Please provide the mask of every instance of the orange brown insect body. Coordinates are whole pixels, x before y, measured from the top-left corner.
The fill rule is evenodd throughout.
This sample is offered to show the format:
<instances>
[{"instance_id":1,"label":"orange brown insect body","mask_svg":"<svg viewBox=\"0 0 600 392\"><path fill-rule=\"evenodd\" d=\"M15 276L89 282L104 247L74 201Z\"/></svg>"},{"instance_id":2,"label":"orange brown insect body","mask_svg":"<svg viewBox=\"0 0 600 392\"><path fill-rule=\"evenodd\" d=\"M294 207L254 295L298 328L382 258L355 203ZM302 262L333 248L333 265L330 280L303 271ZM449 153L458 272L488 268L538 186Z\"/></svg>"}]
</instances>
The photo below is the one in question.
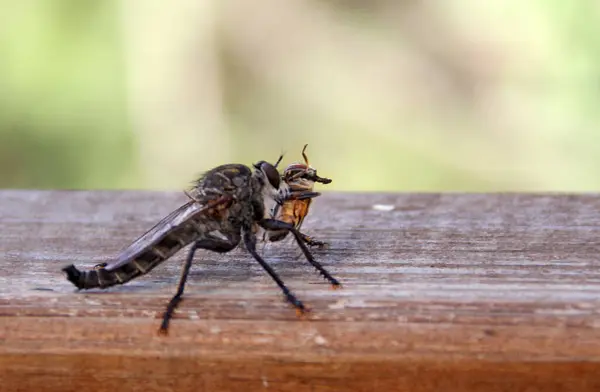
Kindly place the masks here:
<instances>
[{"instance_id":1,"label":"orange brown insect body","mask_svg":"<svg viewBox=\"0 0 600 392\"><path fill-rule=\"evenodd\" d=\"M289 194L283 202L274 205L271 211L271 218L291 224L299 231L302 224L309 211L311 203L313 198L321 194L313 191L315 183L329 184L333 181L327 178L319 177L316 170L310 166L307 156L305 152L307 145L305 145L302 151L302 155L304 159L304 163L295 162L287 166L283 173L282 178L283 182L287 185ZM265 233L265 240L269 242L275 242L283 240L289 233L284 230L270 230ZM325 247L327 243L313 239L306 235L301 233L302 238L307 245L312 246Z\"/></svg>"}]
</instances>

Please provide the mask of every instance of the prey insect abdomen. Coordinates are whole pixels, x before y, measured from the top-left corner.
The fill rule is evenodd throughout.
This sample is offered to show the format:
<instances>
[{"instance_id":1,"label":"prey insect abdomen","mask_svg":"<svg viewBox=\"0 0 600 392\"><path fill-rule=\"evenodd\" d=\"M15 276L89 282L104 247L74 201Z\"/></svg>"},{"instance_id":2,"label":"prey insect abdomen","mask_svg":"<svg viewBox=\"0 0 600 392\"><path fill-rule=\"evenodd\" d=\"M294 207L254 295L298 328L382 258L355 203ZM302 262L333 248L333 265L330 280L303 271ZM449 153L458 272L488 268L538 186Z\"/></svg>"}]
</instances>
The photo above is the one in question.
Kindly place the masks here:
<instances>
[{"instance_id":1,"label":"prey insect abdomen","mask_svg":"<svg viewBox=\"0 0 600 392\"><path fill-rule=\"evenodd\" d=\"M279 211L277 213L276 219L293 225L298 230L307 214L312 200L310 199L301 200L287 201L282 204ZM288 235L289 231L285 230L272 230L267 232L267 236L269 241L275 242L283 240Z\"/></svg>"}]
</instances>

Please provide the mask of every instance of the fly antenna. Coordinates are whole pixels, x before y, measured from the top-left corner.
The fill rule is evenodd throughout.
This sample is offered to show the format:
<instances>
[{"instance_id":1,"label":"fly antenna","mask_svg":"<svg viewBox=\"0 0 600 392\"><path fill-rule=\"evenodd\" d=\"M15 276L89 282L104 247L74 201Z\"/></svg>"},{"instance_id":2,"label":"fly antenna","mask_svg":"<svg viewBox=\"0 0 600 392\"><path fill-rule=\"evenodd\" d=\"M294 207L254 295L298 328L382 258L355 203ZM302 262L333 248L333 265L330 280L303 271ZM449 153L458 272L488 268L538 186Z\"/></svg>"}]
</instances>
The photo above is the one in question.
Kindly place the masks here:
<instances>
[{"instance_id":1,"label":"fly antenna","mask_svg":"<svg viewBox=\"0 0 600 392\"><path fill-rule=\"evenodd\" d=\"M307 166L307 167L310 166L309 161L305 152L306 148L307 148L308 144L305 144L302 151L302 155Z\"/></svg>"},{"instance_id":2,"label":"fly antenna","mask_svg":"<svg viewBox=\"0 0 600 392\"><path fill-rule=\"evenodd\" d=\"M282 151L278 159L274 165L275 168L277 168L277 167L281 161L285 153L285 151Z\"/></svg>"}]
</instances>

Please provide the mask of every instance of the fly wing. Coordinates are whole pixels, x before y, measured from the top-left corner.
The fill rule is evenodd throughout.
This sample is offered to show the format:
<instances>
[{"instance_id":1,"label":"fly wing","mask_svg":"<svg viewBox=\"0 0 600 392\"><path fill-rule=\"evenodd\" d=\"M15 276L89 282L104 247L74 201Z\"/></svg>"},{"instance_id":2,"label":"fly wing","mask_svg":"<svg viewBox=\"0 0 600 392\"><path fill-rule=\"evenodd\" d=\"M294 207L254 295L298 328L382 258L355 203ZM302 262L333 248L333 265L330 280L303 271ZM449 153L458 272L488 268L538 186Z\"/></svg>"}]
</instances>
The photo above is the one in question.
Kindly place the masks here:
<instances>
[{"instance_id":1,"label":"fly wing","mask_svg":"<svg viewBox=\"0 0 600 392\"><path fill-rule=\"evenodd\" d=\"M108 271L114 269L126 264L132 259L136 257L150 246L156 244L173 230L178 228L190 219L198 214L202 213L210 207L194 201L189 201L172 212L121 252L113 263L109 262L105 267Z\"/></svg>"}]
</instances>

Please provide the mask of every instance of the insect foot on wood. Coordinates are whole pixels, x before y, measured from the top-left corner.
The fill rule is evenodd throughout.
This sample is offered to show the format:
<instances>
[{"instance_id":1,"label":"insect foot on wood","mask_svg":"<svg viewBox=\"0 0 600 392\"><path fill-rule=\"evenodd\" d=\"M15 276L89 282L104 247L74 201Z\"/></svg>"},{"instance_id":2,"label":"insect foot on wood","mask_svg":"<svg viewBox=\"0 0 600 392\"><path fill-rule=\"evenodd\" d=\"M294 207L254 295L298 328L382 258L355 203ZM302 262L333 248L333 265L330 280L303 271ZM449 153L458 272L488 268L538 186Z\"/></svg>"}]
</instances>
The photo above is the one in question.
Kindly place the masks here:
<instances>
[{"instance_id":1,"label":"insect foot on wood","mask_svg":"<svg viewBox=\"0 0 600 392\"><path fill-rule=\"evenodd\" d=\"M182 300L185 285L195 253L199 248L221 253L232 251L242 241L248 251L278 285L288 302L302 315L308 309L288 288L277 274L256 251L256 231L260 227L266 230L278 230L292 233L308 261L334 286L341 285L311 255L300 232L293 224L272 219L265 219L265 204L280 196L281 177L274 165L261 160L251 168L241 164L226 164L213 168L200 177L188 193L190 200L167 216L134 242L113 260L100 264L87 271L80 271L73 264L63 268L68 280L79 289L104 288L125 283L149 272L187 245L192 244L186 258L176 292L169 302L163 315L159 333L167 334L172 315Z\"/></svg>"}]
</instances>

